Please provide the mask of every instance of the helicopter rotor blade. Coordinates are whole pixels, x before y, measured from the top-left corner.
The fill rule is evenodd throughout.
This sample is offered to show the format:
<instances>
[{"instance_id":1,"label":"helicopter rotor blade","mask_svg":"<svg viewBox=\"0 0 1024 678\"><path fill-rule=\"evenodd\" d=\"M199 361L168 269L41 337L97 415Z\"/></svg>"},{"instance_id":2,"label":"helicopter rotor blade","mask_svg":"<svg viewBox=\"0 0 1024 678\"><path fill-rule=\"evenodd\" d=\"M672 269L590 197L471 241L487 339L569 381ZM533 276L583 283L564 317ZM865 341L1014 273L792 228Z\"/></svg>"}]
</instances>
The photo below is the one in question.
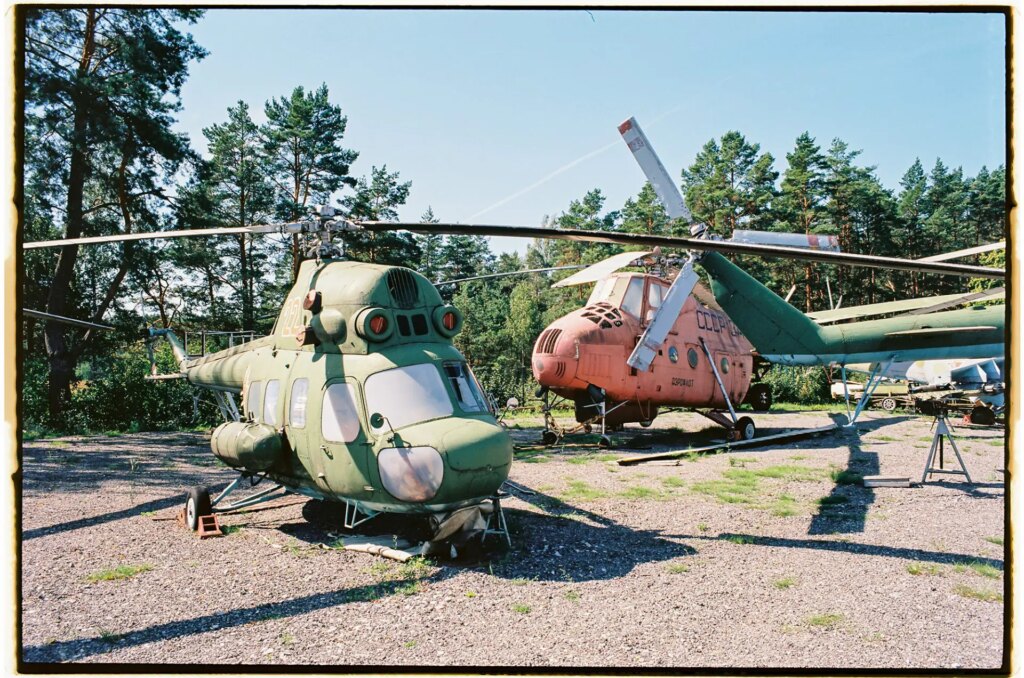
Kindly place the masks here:
<instances>
[{"instance_id":1,"label":"helicopter rotor blade","mask_svg":"<svg viewBox=\"0 0 1024 678\"><path fill-rule=\"evenodd\" d=\"M631 251L610 256L597 263L587 266L582 266L583 270L555 283L551 287L556 288L581 285L599 281L603 279L615 271L625 267L633 265L639 260L652 253L651 251Z\"/></svg>"},{"instance_id":2,"label":"helicopter rotor blade","mask_svg":"<svg viewBox=\"0 0 1024 678\"><path fill-rule=\"evenodd\" d=\"M351 223L339 221L340 222L328 222L322 227L314 222L301 222L277 224L255 224L250 226L203 229L170 230L166 231L131 233L29 242L23 243L23 250L78 245L99 244L129 241L211 236L222 236L239 234L298 233L311 233L326 229L343 230L347 227L351 229Z\"/></svg>"},{"instance_id":3,"label":"helicopter rotor blade","mask_svg":"<svg viewBox=\"0 0 1024 678\"><path fill-rule=\"evenodd\" d=\"M998 242L967 249L921 258L917 261L930 261L934 262L950 260L1001 249L1005 249L1005 241Z\"/></svg>"},{"instance_id":4,"label":"helicopter rotor blade","mask_svg":"<svg viewBox=\"0 0 1024 678\"><path fill-rule=\"evenodd\" d=\"M692 215L686 206L684 199L650 144L635 118L632 117L618 126L619 132L652 186L670 218L683 220L688 223L692 220Z\"/></svg>"},{"instance_id":5,"label":"helicopter rotor blade","mask_svg":"<svg viewBox=\"0 0 1024 678\"><path fill-rule=\"evenodd\" d=\"M656 247L672 250L716 251L721 253L781 258L873 268L890 269L997 279L1005 278L1005 269L937 262L928 262L890 257L824 251L775 245L760 245L720 240L699 239L660 235L519 226L447 223L429 223L364 221L355 225L371 232L402 230L423 234L476 235L566 240L582 242L597 242L639 247L649 249Z\"/></svg>"},{"instance_id":6,"label":"helicopter rotor blade","mask_svg":"<svg viewBox=\"0 0 1024 678\"><path fill-rule=\"evenodd\" d=\"M655 315L627 360L627 364L639 371L647 371L673 326L683 307L699 278L693 270L692 261L687 261L673 282Z\"/></svg>"},{"instance_id":7,"label":"helicopter rotor blade","mask_svg":"<svg viewBox=\"0 0 1024 678\"><path fill-rule=\"evenodd\" d=\"M110 326L48 313L31 309L22 308L23 315L47 321L88 328L110 331L116 329Z\"/></svg>"},{"instance_id":8,"label":"helicopter rotor blade","mask_svg":"<svg viewBox=\"0 0 1024 678\"><path fill-rule=\"evenodd\" d=\"M436 282L432 283L437 287L448 285L454 285L472 281L505 277L535 273L586 268L587 264L580 264L576 265L569 265L512 271L468 277Z\"/></svg>"}]
</instances>

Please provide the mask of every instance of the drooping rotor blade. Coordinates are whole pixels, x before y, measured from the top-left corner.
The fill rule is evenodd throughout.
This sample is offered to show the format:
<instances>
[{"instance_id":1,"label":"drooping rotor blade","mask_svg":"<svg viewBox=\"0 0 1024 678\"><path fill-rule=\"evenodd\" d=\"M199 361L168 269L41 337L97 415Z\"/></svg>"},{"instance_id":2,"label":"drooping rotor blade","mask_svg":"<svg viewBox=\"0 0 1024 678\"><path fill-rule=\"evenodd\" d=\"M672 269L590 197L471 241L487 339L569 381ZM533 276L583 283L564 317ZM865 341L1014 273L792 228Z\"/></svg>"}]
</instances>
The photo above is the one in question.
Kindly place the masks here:
<instances>
[{"instance_id":1,"label":"drooping rotor blade","mask_svg":"<svg viewBox=\"0 0 1024 678\"><path fill-rule=\"evenodd\" d=\"M23 314L31 317L54 322L93 329L106 330L110 331L115 329L114 327L90 322L47 313L30 309L22 309Z\"/></svg>"},{"instance_id":2,"label":"drooping rotor blade","mask_svg":"<svg viewBox=\"0 0 1024 678\"><path fill-rule=\"evenodd\" d=\"M673 326L691 292L699 279L692 267L692 262L688 261L682 268L666 294L653 319L641 337L627 361L630 366L640 371L647 371Z\"/></svg>"},{"instance_id":3,"label":"drooping rotor blade","mask_svg":"<svg viewBox=\"0 0 1024 678\"><path fill-rule=\"evenodd\" d=\"M1001 249L1005 249L1005 241L998 242L967 249L922 258L917 261L930 261L934 262L943 261L961 258L977 254Z\"/></svg>"},{"instance_id":4,"label":"drooping rotor blade","mask_svg":"<svg viewBox=\"0 0 1024 678\"><path fill-rule=\"evenodd\" d=\"M692 217L680 192L651 146L636 120L632 117L618 126L618 130L655 191L670 218L683 220L687 222L692 221Z\"/></svg>"},{"instance_id":5,"label":"drooping rotor blade","mask_svg":"<svg viewBox=\"0 0 1024 678\"><path fill-rule=\"evenodd\" d=\"M994 300L998 299L1005 298L1005 288L999 287L976 293L961 296L957 299L946 301L942 301L938 298L933 299L936 303L933 305L915 310L906 315L918 315L931 313L943 310L947 308L985 299L990 299Z\"/></svg>"},{"instance_id":6,"label":"drooping rotor blade","mask_svg":"<svg viewBox=\"0 0 1024 678\"><path fill-rule=\"evenodd\" d=\"M837 252L841 251L837 235L828 235L758 231L735 229L730 241L754 244L776 245Z\"/></svg>"},{"instance_id":7,"label":"drooping rotor blade","mask_svg":"<svg viewBox=\"0 0 1024 678\"><path fill-rule=\"evenodd\" d=\"M985 298L997 299L1005 296L1004 288L995 288L984 292L966 295L954 294L931 297L915 298L850 307L828 311L811 312L807 314L819 324L824 325L856 318L861 319L895 313L914 315L934 312Z\"/></svg>"},{"instance_id":8,"label":"drooping rotor blade","mask_svg":"<svg viewBox=\"0 0 1024 678\"><path fill-rule=\"evenodd\" d=\"M294 233L309 232L312 228L312 223L290 223L288 224L260 224L242 227L233 227L206 229L174 230L154 232L127 233L105 236L97 236L29 242L23 243L23 249L32 249L64 246L69 245L98 244L117 242L188 237L219 236L248 233Z\"/></svg>"},{"instance_id":9,"label":"drooping rotor blade","mask_svg":"<svg viewBox=\"0 0 1024 678\"><path fill-rule=\"evenodd\" d=\"M575 286L596 282L603 279L618 269L631 265L638 260L650 254L652 251L639 251L637 252L623 252L609 257L553 284L552 288Z\"/></svg>"},{"instance_id":10,"label":"drooping rotor blade","mask_svg":"<svg viewBox=\"0 0 1024 678\"><path fill-rule=\"evenodd\" d=\"M430 223L365 221L356 223L359 227L372 232L403 230L423 234L477 235L566 240L584 242L600 242L651 249L658 247L669 250L716 251L725 254L736 254L801 260L843 265L957 275L972 277L1005 279L1005 269L937 262L927 262L890 257L821 251L781 246L759 245L718 240L688 238L673 236L520 226L447 223Z\"/></svg>"},{"instance_id":11,"label":"drooping rotor blade","mask_svg":"<svg viewBox=\"0 0 1024 678\"><path fill-rule=\"evenodd\" d=\"M578 264L576 265L569 265L512 271L469 277L436 282L432 284L438 287L446 285L451 285L480 280L489 279L534 273L538 273L554 271L580 269L588 266L584 264ZM557 284L552 286L558 286Z\"/></svg>"}]
</instances>

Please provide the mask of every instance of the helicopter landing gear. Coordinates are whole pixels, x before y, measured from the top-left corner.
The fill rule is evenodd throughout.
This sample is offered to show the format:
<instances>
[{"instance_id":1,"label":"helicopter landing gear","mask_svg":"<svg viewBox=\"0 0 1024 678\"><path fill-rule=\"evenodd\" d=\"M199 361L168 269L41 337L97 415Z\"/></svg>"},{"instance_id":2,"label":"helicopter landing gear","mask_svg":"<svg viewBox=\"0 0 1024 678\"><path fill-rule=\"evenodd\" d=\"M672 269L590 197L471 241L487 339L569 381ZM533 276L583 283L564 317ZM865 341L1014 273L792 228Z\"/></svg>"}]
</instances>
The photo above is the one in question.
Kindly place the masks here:
<instances>
[{"instance_id":1,"label":"helicopter landing gear","mask_svg":"<svg viewBox=\"0 0 1024 678\"><path fill-rule=\"evenodd\" d=\"M192 531L197 531L199 528L201 517L213 514L210 497L207 488L200 486L195 486L188 489L186 496L184 512L185 524Z\"/></svg>"},{"instance_id":2,"label":"helicopter landing gear","mask_svg":"<svg viewBox=\"0 0 1024 678\"><path fill-rule=\"evenodd\" d=\"M752 384L743 402L750 404L752 408L755 412L767 412L771 407L773 400L770 384L762 383Z\"/></svg>"},{"instance_id":3,"label":"helicopter landing gear","mask_svg":"<svg viewBox=\"0 0 1024 678\"><path fill-rule=\"evenodd\" d=\"M717 384L728 409L728 418L722 411L698 412L727 429L728 433L728 440L733 441L750 440L754 438L756 430L753 420L748 417L737 417L731 398L725 386L721 375L710 352L707 347L703 338L700 338L700 345L711 368ZM768 394L770 400L770 390Z\"/></svg>"},{"instance_id":4,"label":"helicopter landing gear","mask_svg":"<svg viewBox=\"0 0 1024 678\"><path fill-rule=\"evenodd\" d=\"M755 437L756 429L754 422L751 418L745 416L739 418L734 425L734 428L731 432L733 439L737 441L751 440Z\"/></svg>"}]
</instances>

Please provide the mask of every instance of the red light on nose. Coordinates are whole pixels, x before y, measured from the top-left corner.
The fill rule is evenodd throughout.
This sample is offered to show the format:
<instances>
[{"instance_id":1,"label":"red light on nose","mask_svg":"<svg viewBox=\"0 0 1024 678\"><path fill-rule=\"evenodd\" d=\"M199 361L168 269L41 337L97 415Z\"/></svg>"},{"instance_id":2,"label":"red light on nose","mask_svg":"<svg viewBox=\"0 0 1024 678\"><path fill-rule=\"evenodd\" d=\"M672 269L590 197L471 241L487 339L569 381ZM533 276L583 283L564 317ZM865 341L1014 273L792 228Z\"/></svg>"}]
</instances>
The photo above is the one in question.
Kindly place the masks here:
<instances>
[{"instance_id":1,"label":"red light on nose","mask_svg":"<svg viewBox=\"0 0 1024 678\"><path fill-rule=\"evenodd\" d=\"M369 325L372 332L379 335L384 333L388 327L387 320L384 316L379 315L370 319Z\"/></svg>"},{"instance_id":2,"label":"red light on nose","mask_svg":"<svg viewBox=\"0 0 1024 678\"><path fill-rule=\"evenodd\" d=\"M456 319L455 314L451 312L448 312L443 315L442 319L442 323L444 327L448 330L453 330L456 325Z\"/></svg>"}]
</instances>

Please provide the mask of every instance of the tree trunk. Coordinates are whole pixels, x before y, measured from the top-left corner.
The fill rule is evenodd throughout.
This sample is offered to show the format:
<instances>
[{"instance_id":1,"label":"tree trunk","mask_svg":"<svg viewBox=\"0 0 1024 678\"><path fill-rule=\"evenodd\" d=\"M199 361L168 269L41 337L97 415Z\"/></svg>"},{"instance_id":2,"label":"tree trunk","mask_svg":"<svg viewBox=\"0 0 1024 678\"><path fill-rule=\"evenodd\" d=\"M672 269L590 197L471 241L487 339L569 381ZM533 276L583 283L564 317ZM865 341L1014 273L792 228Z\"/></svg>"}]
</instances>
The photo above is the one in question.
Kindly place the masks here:
<instances>
[{"instance_id":1,"label":"tree trunk","mask_svg":"<svg viewBox=\"0 0 1024 678\"><path fill-rule=\"evenodd\" d=\"M88 167L87 146L87 115L82 93L78 90L72 95L73 107L72 140L70 154L66 211L67 218L66 239L81 237L83 222L83 207L84 185ZM61 323L47 322L44 327L44 341L49 362L50 372L48 395L48 405L51 422L58 422L70 398L70 386L74 371L76 358L69 350L65 335L65 328ZM67 245L61 249L46 303L46 312L56 315L67 315L67 303L78 252L78 245ZM94 49L96 10L92 8L87 11L87 16L82 56L77 73L79 79L83 78L90 68Z\"/></svg>"}]
</instances>

